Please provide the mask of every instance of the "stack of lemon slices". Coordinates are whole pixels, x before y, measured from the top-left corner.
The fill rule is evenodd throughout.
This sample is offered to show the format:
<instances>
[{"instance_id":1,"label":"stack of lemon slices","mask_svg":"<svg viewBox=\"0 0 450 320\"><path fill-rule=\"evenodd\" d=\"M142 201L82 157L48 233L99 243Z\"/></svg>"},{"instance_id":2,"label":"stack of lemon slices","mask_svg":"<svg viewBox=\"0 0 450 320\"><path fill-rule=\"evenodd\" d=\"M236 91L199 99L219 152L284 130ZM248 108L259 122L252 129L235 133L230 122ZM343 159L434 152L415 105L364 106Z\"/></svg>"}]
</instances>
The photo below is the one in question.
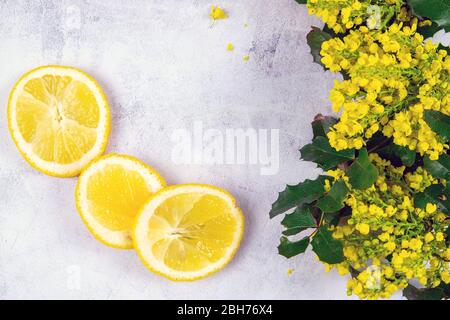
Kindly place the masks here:
<instances>
[{"instance_id":1,"label":"stack of lemon slices","mask_svg":"<svg viewBox=\"0 0 450 320\"><path fill-rule=\"evenodd\" d=\"M173 280L185 281L203 278L221 269L232 259L238 248L242 237L244 226L243 216L234 199L228 192L208 185L190 184L166 187L166 183L156 170L137 159L127 155L113 154L102 156L106 147L110 130L110 110L104 94L95 80L85 73L75 68L56 66L45 66L33 70L24 75L13 88L8 102L8 116L9 130L18 149L28 163L41 172L55 177L70 177L79 176L75 194L77 207L82 219L95 238L109 246L124 249L135 249L145 265L152 271Z\"/></svg>"}]
</instances>

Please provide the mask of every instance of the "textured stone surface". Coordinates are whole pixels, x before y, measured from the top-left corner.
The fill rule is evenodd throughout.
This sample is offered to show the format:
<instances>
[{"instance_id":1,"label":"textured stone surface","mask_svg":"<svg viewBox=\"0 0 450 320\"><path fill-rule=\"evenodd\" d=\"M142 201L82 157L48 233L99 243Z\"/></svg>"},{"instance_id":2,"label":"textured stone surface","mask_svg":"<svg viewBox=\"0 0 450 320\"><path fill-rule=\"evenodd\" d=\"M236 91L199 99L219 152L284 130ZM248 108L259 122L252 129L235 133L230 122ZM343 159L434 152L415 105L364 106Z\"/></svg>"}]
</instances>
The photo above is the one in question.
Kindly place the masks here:
<instances>
[{"instance_id":1,"label":"textured stone surface","mask_svg":"<svg viewBox=\"0 0 450 320\"><path fill-rule=\"evenodd\" d=\"M209 183L225 188L236 196L246 216L246 231L242 246L233 262L223 271L207 279L192 283L173 283L150 273L143 267L133 251L120 251L108 248L94 240L82 223L76 211L73 196L76 179L58 179L45 176L31 169L20 156L9 136L4 110L0 127L0 298L132 298L145 299L250 298L254 299L313 298L333 299L346 298L345 279L332 272L327 274L311 253L288 260L278 255L276 248L280 234L279 219L268 220L269 207L286 183L296 183L306 178L313 178L319 171L311 164L299 162L297 149L311 139L309 123L315 114L329 112L327 97L334 77L311 62L305 37L311 25L320 23L307 15L305 8L290 0L265 1L261 0L219 1L230 12L230 19L212 25L207 15L211 1L195 0L158 0L10 1L0 0L0 84L0 104L5 108L9 92L21 74L34 67L47 64L71 65L84 69L98 79L110 102L113 118L113 129L108 150L137 156L157 168L171 184L191 182ZM206 128L223 130L233 128L280 129L280 168L276 175L262 177L258 165L178 165L170 158L174 143L170 137L176 129L185 128L191 131L194 121L201 121ZM233 52L226 51L228 41L236 47ZM245 54L251 55L248 63L241 60ZM296 269L292 276L286 275L289 268Z\"/></svg>"}]
</instances>

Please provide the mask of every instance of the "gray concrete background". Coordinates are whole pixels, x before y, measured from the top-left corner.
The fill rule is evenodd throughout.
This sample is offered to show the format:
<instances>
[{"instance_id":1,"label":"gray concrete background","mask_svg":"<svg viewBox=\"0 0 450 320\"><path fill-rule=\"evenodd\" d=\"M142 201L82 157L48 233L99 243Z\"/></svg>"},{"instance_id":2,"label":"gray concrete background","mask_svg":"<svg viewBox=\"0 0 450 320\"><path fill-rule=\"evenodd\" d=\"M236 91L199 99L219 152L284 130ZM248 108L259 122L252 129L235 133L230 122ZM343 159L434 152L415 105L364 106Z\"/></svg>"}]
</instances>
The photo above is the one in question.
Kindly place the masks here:
<instances>
[{"instance_id":1,"label":"gray concrete background","mask_svg":"<svg viewBox=\"0 0 450 320\"><path fill-rule=\"evenodd\" d=\"M346 298L345 279L332 272L327 274L311 252L288 260L276 254L281 228L278 219L268 220L269 207L286 183L297 183L306 178L314 178L319 171L311 164L299 161L298 148L311 139L310 121L317 112L329 113L328 92L332 85L333 76L312 63L305 37L311 25L321 25L293 0L206 1L202 0L158 0L10 1L0 0L0 105L4 106L0 128L0 298L63 298L212 299L216 298L281 299L335 299ZM7 97L16 80L29 69L45 64L59 64L79 67L94 76L104 89L111 106L113 125L108 151L127 153L140 158L158 169L170 184L193 182L209 183L225 188L235 195L246 216L246 233L235 260L224 270L209 278L193 283L173 283L147 271L133 252L110 249L95 241L82 223L76 211L73 196L76 179L58 179L45 176L29 167L16 150L7 130L6 111ZM277 175L262 176L257 165L177 165L171 159L173 131L182 128L191 129L194 121L201 121L205 127L222 130L233 128L280 129L280 169ZM230 18L212 25L208 16L210 4L219 4L228 10ZM227 42L234 43L235 52L226 51ZM241 60L245 54L251 55L248 63ZM286 275L289 268L296 269L291 276Z\"/></svg>"}]
</instances>

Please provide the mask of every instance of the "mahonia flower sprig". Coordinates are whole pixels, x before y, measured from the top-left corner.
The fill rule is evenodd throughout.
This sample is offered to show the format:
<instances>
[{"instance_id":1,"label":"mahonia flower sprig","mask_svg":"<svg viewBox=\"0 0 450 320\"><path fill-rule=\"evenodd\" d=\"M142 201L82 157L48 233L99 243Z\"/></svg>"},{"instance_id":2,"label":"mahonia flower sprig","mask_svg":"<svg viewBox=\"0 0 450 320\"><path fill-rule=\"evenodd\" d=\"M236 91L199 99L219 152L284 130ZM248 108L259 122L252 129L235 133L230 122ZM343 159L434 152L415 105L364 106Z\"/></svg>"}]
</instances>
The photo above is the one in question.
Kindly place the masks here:
<instances>
[{"instance_id":1,"label":"mahonia flower sprig","mask_svg":"<svg viewBox=\"0 0 450 320\"><path fill-rule=\"evenodd\" d=\"M403 26L403 23L395 23L383 32L371 31L364 26L352 31L343 39L333 38L323 43L321 52L323 65L332 71L342 71L349 75L350 80L337 81L330 95L334 112L344 110L339 122L328 134L331 145L337 150L352 148L359 149L363 147L365 138L371 138L376 132L381 131L388 137L393 137L396 145L405 146L422 154L427 154L434 160L449 147L433 132L424 120L424 110L429 109L439 111L446 115L450 115L450 58L445 50L438 50L438 46L429 41L425 43L422 35L416 33L417 19L409 26Z\"/></svg>"},{"instance_id":2,"label":"mahonia flower sprig","mask_svg":"<svg viewBox=\"0 0 450 320\"><path fill-rule=\"evenodd\" d=\"M330 95L333 112L342 112L339 119L317 115L313 122L313 142L301 148L301 159L316 163L325 173L314 180L306 180L281 192L272 206L271 217L286 213L281 223L285 228L278 249L281 255L289 258L305 252L310 246L327 270L336 269L339 274L349 276L346 293L358 295L362 299L388 298L400 289L408 299L450 299L450 188L446 188L450 175L449 139L450 133L450 49L424 39L440 28L450 31L450 21L443 20L440 10L449 10L444 5L430 8L419 0L410 1L394 0L295 0L307 5L308 12L318 16L326 25L322 30L314 26L307 38L315 62L319 63L327 70L341 73L344 80L336 81ZM419 283L421 288L410 284L413 280ZM300 236L300 240L290 240L293 235Z\"/></svg>"},{"instance_id":3,"label":"mahonia flower sprig","mask_svg":"<svg viewBox=\"0 0 450 320\"><path fill-rule=\"evenodd\" d=\"M342 240L345 260L339 264L327 265L328 270L335 267L341 275L350 274L350 269L359 270L358 275L348 281L348 292L369 299L387 298L399 289L407 288L409 280L416 278L424 286L436 287L443 283L450 284L450 250L445 243L446 215L438 209L436 204L428 203L424 209L414 206L414 190L422 191L433 184L438 184L439 180L430 176L428 172L421 167L410 173L404 174L405 166L395 167L388 161L382 159L376 154L371 154L369 158L377 167L379 174L374 184L365 190L355 190L348 184L350 191L343 202L352 209L352 215L333 229L333 238ZM342 180L348 183L348 176L340 169L327 172L338 181Z\"/></svg>"}]
</instances>

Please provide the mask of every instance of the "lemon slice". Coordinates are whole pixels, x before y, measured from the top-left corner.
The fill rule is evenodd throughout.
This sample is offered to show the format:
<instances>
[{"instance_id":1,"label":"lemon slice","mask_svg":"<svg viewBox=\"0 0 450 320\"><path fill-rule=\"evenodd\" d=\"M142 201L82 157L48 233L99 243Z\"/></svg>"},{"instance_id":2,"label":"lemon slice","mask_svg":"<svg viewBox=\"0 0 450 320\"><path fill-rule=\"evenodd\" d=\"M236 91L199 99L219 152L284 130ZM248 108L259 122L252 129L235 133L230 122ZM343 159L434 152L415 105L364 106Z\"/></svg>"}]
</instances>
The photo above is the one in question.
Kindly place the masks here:
<instances>
[{"instance_id":1,"label":"lemon slice","mask_svg":"<svg viewBox=\"0 0 450 320\"><path fill-rule=\"evenodd\" d=\"M80 175L75 194L77 208L84 222L93 235L101 242L112 247L124 249L133 249L132 234L135 218L141 206L145 204L151 195L165 186L165 181L155 170L142 162L132 157L118 154L109 154L95 161Z\"/></svg>"},{"instance_id":2,"label":"lemon slice","mask_svg":"<svg viewBox=\"0 0 450 320\"><path fill-rule=\"evenodd\" d=\"M134 245L136 250L146 266L152 271L175 281L188 281L203 278L223 268L231 261L239 246L244 231L244 221L242 213L233 197L225 191L214 187L205 185L190 184L168 187L158 192L144 205L137 218L133 236Z\"/></svg>"},{"instance_id":3,"label":"lemon slice","mask_svg":"<svg viewBox=\"0 0 450 320\"><path fill-rule=\"evenodd\" d=\"M16 145L23 157L36 169L49 175L60 177L69 177L78 175L85 166L104 152L110 130L110 112L106 98L98 84L87 74L75 68L58 66L46 66L32 70L21 77L14 87L10 95L8 105L8 114L9 130Z\"/></svg>"}]
</instances>

